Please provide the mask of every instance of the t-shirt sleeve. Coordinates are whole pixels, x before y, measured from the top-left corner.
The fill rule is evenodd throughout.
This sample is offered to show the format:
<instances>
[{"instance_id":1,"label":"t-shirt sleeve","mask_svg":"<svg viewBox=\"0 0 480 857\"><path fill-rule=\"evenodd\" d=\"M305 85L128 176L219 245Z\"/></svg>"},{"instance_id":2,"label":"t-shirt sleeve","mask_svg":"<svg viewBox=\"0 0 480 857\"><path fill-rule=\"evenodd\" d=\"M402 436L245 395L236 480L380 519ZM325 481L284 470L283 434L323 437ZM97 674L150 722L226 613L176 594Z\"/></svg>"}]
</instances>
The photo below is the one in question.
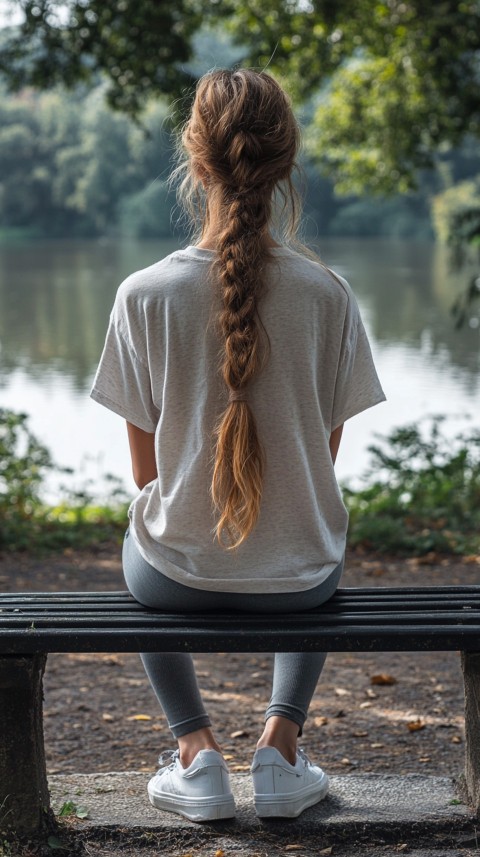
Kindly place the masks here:
<instances>
[{"instance_id":1,"label":"t-shirt sleeve","mask_svg":"<svg viewBox=\"0 0 480 857\"><path fill-rule=\"evenodd\" d=\"M349 300L345 322L345 326L335 391L332 418L332 431L350 418L379 403L386 399L377 374L367 336L360 315L357 302L348 288Z\"/></svg>"},{"instance_id":2,"label":"t-shirt sleeve","mask_svg":"<svg viewBox=\"0 0 480 857\"><path fill-rule=\"evenodd\" d=\"M112 314L103 351L90 394L91 398L119 415L132 424L149 433L154 433L160 414L152 399L151 382L148 365L137 355L120 328L113 312Z\"/></svg>"}]
</instances>

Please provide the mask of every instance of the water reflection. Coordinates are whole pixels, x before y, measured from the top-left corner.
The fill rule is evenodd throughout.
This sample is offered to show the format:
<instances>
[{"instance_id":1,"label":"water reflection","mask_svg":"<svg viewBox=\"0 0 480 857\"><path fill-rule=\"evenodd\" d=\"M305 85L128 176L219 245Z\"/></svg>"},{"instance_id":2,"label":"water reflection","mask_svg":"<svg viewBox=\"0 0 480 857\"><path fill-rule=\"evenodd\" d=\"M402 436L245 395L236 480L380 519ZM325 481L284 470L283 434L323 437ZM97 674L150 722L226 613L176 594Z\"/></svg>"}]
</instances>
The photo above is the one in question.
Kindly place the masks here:
<instances>
[{"instance_id":1,"label":"water reflection","mask_svg":"<svg viewBox=\"0 0 480 857\"><path fill-rule=\"evenodd\" d=\"M110 471L124 479L128 489L133 491L126 433L117 416L89 400L87 393L99 358L116 289L125 276L160 259L178 246L175 242L61 242L0 246L0 405L30 413L32 430L52 450L56 462L73 467L80 480L86 475L97 483L102 472ZM449 271L445 249L431 244L384 240L327 239L319 242L323 260L349 279L358 298L371 341L381 381L387 395L387 404L364 413L347 424L337 467L340 478L356 477L364 471L368 458L367 448L376 432L384 434L397 426L431 413L478 414L479 329L455 330L449 308L465 281Z\"/></svg>"},{"instance_id":2,"label":"water reflection","mask_svg":"<svg viewBox=\"0 0 480 857\"><path fill-rule=\"evenodd\" d=\"M174 242L112 242L35 243L0 247L0 383L5 384L11 372L20 367L33 379L40 381L46 370L54 370L69 378L73 389L84 391L89 383L102 347L109 314L117 287L126 275L159 259L176 247ZM328 239L320 242L319 247L323 259L350 279L358 298L371 333L379 347L402 343L443 366L451 364L467 373L463 380L470 385L477 382L479 366L479 331L466 325L461 331L455 330L450 310L453 298L463 286L466 278L450 271L445 248L432 244L401 241Z\"/></svg>"},{"instance_id":3,"label":"water reflection","mask_svg":"<svg viewBox=\"0 0 480 857\"><path fill-rule=\"evenodd\" d=\"M84 391L89 383L101 351L109 315L118 285L133 270L149 265L176 247L172 242L121 243L117 242L57 242L0 247L0 383L5 384L13 369L22 368L31 378L41 381L46 371L56 371L69 378L73 389Z\"/></svg>"},{"instance_id":4,"label":"water reflection","mask_svg":"<svg viewBox=\"0 0 480 857\"><path fill-rule=\"evenodd\" d=\"M379 347L402 343L437 364L439 369L448 365L460 368L468 374L463 380L467 386L478 383L478 373L480 366L479 329L473 329L467 324L460 330L455 330L451 307L454 299L465 287L469 275L451 271L446 248L432 243L398 241L358 240L320 242L321 255L349 279L362 306L363 314L368 321L370 331Z\"/></svg>"}]
</instances>

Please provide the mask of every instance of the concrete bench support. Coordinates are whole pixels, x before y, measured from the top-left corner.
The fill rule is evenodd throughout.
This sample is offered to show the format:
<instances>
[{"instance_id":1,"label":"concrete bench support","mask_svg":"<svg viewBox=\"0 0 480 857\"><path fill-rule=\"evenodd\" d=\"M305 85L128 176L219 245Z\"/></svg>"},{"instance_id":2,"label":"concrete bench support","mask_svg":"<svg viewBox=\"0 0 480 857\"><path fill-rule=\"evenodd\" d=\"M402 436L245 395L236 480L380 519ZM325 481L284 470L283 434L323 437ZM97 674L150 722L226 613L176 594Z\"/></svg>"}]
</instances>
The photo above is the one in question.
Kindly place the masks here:
<instances>
[{"instance_id":1,"label":"concrete bench support","mask_svg":"<svg viewBox=\"0 0 480 857\"><path fill-rule=\"evenodd\" d=\"M462 652L462 663L465 691L465 731L466 735L465 752L465 780L469 801L473 807L477 816L480 817L480 652Z\"/></svg>"},{"instance_id":2,"label":"concrete bench support","mask_svg":"<svg viewBox=\"0 0 480 857\"><path fill-rule=\"evenodd\" d=\"M45 762L42 709L42 681L47 657L46 653L22 656L8 655L0 657L0 734L2 738L0 745L0 831L21 837L37 836L48 829L51 819L51 814Z\"/></svg>"}]
</instances>

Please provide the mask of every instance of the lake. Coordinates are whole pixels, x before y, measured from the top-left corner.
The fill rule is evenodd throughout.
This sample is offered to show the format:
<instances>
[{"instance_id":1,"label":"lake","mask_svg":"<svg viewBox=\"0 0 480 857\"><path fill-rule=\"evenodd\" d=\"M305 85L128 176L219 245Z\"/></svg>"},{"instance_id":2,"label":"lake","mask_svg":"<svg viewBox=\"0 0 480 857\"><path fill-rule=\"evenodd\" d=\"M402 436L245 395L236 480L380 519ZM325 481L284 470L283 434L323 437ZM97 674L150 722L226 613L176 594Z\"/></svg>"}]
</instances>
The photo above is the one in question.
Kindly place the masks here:
<instances>
[{"instance_id":1,"label":"lake","mask_svg":"<svg viewBox=\"0 0 480 857\"><path fill-rule=\"evenodd\" d=\"M123 479L129 493L136 491L131 476L125 427L121 419L90 400L88 393L102 348L110 311L118 285L130 272L147 266L178 247L175 241L106 241L14 243L0 246L0 406L29 413L31 430L47 445L57 463L75 468L74 484L79 488L89 479L92 492L100 497L104 489L103 474L109 472ZM470 320L461 330L455 330L450 310L454 297L464 288L466 277L449 270L446 248L434 244L390 239L318 239L318 249L324 261L349 280L356 295L371 342L376 364L388 401L353 419L346 426L337 464L339 479L356 482L368 463L368 447L376 435L431 414L446 414L456 418L448 421L448 431L459 432L465 418L477 419L480 409L479 358L480 330L477 305ZM51 500L59 490L52 481L48 492Z\"/></svg>"}]
</instances>

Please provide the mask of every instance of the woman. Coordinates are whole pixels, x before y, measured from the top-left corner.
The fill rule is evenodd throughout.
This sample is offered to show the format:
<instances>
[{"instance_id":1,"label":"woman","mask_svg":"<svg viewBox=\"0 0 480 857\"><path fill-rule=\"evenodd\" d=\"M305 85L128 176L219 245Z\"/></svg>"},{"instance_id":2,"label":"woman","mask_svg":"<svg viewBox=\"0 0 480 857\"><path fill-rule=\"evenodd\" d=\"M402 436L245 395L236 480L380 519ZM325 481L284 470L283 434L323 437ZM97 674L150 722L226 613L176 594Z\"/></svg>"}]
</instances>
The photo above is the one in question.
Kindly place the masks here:
<instances>
[{"instance_id":1,"label":"woman","mask_svg":"<svg viewBox=\"0 0 480 857\"><path fill-rule=\"evenodd\" d=\"M182 141L185 157L182 192L201 216L200 241L127 278L118 292L91 397L126 418L134 477L141 492L132 504L123 556L125 579L135 599L149 607L175 611L241 610L276 613L315 608L333 595L341 577L348 519L333 471L345 420L384 399L358 309L348 284L318 262L286 246L294 231L297 209L292 181L300 135L289 101L280 86L267 74L243 69L213 71L200 80ZM233 816L234 806L226 765L200 697L191 656L183 654L145 653L141 659L178 743L178 751L148 784L152 804L199 821ZM252 764L256 811L259 816L295 816L327 794L328 777L296 747L325 658L323 653L284 653L275 656L272 696ZM277 243L271 232L275 210L287 224L285 243Z\"/></svg>"}]
</instances>

